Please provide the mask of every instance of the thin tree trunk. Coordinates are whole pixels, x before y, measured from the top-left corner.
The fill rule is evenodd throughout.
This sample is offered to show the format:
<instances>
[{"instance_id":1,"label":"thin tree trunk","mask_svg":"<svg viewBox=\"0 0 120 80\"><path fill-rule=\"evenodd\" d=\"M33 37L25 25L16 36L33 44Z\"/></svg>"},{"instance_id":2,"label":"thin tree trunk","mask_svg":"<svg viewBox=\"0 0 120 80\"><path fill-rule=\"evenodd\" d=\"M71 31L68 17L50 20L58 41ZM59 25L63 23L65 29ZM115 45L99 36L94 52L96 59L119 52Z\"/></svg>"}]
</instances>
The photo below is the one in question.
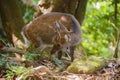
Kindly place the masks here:
<instances>
[{"instance_id":1,"label":"thin tree trunk","mask_svg":"<svg viewBox=\"0 0 120 80\"><path fill-rule=\"evenodd\" d=\"M18 0L0 0L0 12L2 20L2 22L3 26L8 38L14 45L16 47L22 48L24 46L22 37L20 33L22 28L24 24L22 17L21 10L18 4Z\"/></svg>"},{"instance_id":2,"label":"thin tree trunk","mask_svg":"<svg viewBox=\"0 0 120 80\"><path fill-rule=\"evenodd\" d=\"M89 0L78 0L77 9L76 7L75 13L76 14L74 14L77 19L82 26L82 23L84 19L85 14L87 5L87 1Z\"/></svg>"},{"instance_id":3,"label":"thin tree trunk","mask_svg":"<svg viewBox=\"0 0 120 80\"><path fill-rule=\"evenodd\" d=\"M116 43L114 55L113 57L116 58L118 58L118 48L120 36L120 32L118 30L116 33ZM114 6L114 17L115 21L114 24L115 22L115 27L117 27L117 20L118 22L117 18L117 13L118 15L117 11L118 13L117 8L118 8L117 3L119 1L115 0L113 1L115 1Z\"/></svg>"}]
</instances>

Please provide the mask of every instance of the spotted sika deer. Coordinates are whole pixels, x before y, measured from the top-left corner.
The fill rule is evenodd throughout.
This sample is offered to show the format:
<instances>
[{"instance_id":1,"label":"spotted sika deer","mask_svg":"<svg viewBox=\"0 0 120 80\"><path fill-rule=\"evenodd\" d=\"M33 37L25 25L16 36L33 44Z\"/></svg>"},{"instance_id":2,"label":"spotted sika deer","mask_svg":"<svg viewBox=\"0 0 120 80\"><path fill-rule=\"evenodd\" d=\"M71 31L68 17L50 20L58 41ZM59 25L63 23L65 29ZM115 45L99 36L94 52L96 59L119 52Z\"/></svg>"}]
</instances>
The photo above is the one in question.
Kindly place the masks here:
<instances>
[{"instance_id":1,"label":"spotted sika deer","mask_svg":"<svg viewBox=\"0 0 120 80\"><path fill-rule=\"evenodd\" d=\"M61 51L62 52L63 51L68 54L70 55L71 59L72 62L74 58L73 56L75 47L80 41L81 39L81 34L80 25L73 15L71 15L66 13L54 12L50 12L52 13L48 13L40 16L36 18L25 26L22 31L22 34L24 38L26 45L28 41L36 47L42 49L40 50L44 50L47 47L52 46L51 53L51 55L55 53L58 53L58 58L61 59L62 55Z\"/></svg>"}]
</instances>

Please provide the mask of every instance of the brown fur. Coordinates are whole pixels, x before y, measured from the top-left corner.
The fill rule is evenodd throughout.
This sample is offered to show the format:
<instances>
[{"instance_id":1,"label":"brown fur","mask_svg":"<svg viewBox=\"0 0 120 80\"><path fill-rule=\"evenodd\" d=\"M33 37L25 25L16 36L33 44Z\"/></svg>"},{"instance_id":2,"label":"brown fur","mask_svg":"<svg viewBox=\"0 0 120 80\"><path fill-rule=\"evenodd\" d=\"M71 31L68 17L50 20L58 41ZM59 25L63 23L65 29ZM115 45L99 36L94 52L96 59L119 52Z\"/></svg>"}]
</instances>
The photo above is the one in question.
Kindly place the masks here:
<instances>
[{"instance_id":1,"label":"brown fur","mask_svg":"<svg viewBox=\"0 0 120 80\"><path fill-rule=\"evenodd\" d=\"M44 47L42 46L46 45L44 46L52 45L53 47L51 51L51 54L54 53L58 52L62 50L64 51L65 50L68 48L71 49L71 50L70 49L70 52L68 53L73 54L74 51L72 51L71 47L75 46L80 40L81 38L81 33L80 26L78 22L74 17L75 16L73 16L69 14L56 12L51 12L53 13L48 13L40 16L36 18L25 26L23 30L24 36L29 40L31 44L35 45L37 47L41 47L39 48L44 49ZM70 56L73 57L73 56L74 55ZM66 39L68 38L69 40Z\"/></svg>"}]
</instances>

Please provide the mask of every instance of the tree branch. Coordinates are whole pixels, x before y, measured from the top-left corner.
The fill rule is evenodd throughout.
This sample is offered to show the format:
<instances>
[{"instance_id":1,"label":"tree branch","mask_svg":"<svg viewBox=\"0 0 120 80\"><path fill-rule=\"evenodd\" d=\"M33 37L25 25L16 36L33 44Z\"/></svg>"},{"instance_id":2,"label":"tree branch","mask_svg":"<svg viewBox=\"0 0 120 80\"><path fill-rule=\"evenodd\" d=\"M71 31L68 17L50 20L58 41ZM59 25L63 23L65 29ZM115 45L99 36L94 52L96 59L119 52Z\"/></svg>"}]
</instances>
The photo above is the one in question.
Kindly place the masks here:
<instances>
[{"instance_id":1,"label":"tree branch","mask_svg":"<svg viewBox=\"0 0 120 80\"><path fill-rule=\"evenodd\" d=\"M21 50L19 50L13 47L2 47L4 48L0 48L0 52L10 52L14 53L23 54L27 53L27 51Z\"/></svg>"}]
</instances>

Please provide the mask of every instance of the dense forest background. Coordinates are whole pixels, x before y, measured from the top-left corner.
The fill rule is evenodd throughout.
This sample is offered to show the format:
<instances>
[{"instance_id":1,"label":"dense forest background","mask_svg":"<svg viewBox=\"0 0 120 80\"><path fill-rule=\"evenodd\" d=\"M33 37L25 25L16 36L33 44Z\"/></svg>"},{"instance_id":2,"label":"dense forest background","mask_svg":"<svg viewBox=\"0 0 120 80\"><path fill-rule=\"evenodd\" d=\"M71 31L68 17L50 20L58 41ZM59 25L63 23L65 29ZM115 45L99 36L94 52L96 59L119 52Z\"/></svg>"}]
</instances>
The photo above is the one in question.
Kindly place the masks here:
<instances>
[{"instance_id":1,"label":"dense forest background","mask_svg":"<svg viewBox=\"0 0 120 80\"><path fill-rule=\"evenodd\" d=\"M108 58L106 57L112 57L113 54L115 49L116 49L117 44L118 44L119 47L120 44L118 43L117 42L120 40L119 38L120 34L119 35L120 29L120 25L119 20L120 12L118 11L120 7L118 6L120 5L118 2L117 6L118 4L117 8L117 12L116 9L116 0L112 1L114 0L107 0L103 1L89 1L87 7L85 19L82 29L83 31L83 44L86 50L89 55L92 54L94 54ZM120 53L120 50L117 52Z\"/></svg>"},{"instance_id":2,"label":"dense forest background","mask_svg":"<svg viewBox=\"0 0 120 80\"><path fill-rule=\"evenodd\" d=\"M82 33L82 38L81 45L80 43L77 47L76 53L75 51L77 57L84 56L89 56L93 55L101 57L105 59L107 59L120 58L120 1L118 0L71 0L71 2L66 7L56 4L52 11L53 12L62 12L69 13L74 15L81 25ZM4 4L4 1L1 4L2 0L0 0L0 40L4 41L6 46L10 47L14 47L13 46L18 48L18 50L21 50L26 47L25 46L23 43L23 39L20 33L21 33L22 27L23 27L28 23L34 19L36 17L42 15L40 14L44 14L44 10L43 12L39 11L38 4L38 2L41 0L23 0L13 1L15 3L14 5L17 5L17 8L14 7L16 6L12 6L8 8L5 7L5 5L9 5L10 4L1 5ZM17 66L22 65L31 67L32 64L36 62L32 61L38 59L39 54L29 54L32 53L38 53L41 51L36 50L35 51L33 47L30 47L29 50L30 53L24 55L27 61L23 63L21 63L19 59L21 55L9 53L9 52L6 53L0 52L0 77L3 77L5 74L5 78L6 76L8 80L10 80L10 79L12 75L12 79L14 80L14 76L15 77L28 70L30 70L25 68L23 69L15 67L17 64ZM49 0L42 0L40 1L45 1L47 2L43 5L41 6L47 7L48 12L50 12L50 2ZM77 1L81 3L78 9L81 8L80 10L75 11L74 8L77 3L74 2L78 2ZM67 3L68 0L61 2L58 0L59 4L62 4ZM51 1L55 1L57 4L57 0L51 0ZM13 60L14 55L16 55L17 59L15 57ZM12 4L12 0L8 3ZM12 23L4 23L8 21ZM21 40L17 40L18 42L18 43L16 41L14 40L19 39ZM46 68L44 69L48 72L49 72ZM4 70L9 70L6 72L4 72ZM9 13L9 10L11 10L11 13ZM42 56L47 56L43 54L42 54ZM19 63L17 63L13 61L17 61ZM61 8L66 8L64 9L59 9ZM12 61L9 61L9 59L11 60L12 58ZM70 5L73 7L67 7L70 6ZM5 0L6 3L7 1L8 0ZM15 34L10 34L13 33ZM19 43L20 41L20 44L18 44ZM13 19L14 17L14 21ZM0 46L1 49L1 45ZM29 65L28 63L29 61ZM7 72L7 76L6 74Z\"/></svg>"},{"instance_id":3,"label":"dense forest background","mask_svg":"<svg viewBox=\"0 0 120 80\"><path fill-rule=\"evenodd\" d=\"M82 24L82 44L84 48L87 55L96 55L101 56L107 58L112 58L115 52L116 47L118 47L117 53L120 54L120 50L119 48L120 44L119 43L120 27L120 14L119 10L120 8L120 4L118 0L98 0L100 1L93 0L89 0L87 4L86 13L85 17L84 15L84 20ZM21 2L20 1L20 6L21 4L23 14L24 22L27 23L33 19L34 9L31 9L31 7L27 6ZM33 4L37 3L37 0L36 0L32 2L35 3Z\"/></svg>"}]
</instances>

